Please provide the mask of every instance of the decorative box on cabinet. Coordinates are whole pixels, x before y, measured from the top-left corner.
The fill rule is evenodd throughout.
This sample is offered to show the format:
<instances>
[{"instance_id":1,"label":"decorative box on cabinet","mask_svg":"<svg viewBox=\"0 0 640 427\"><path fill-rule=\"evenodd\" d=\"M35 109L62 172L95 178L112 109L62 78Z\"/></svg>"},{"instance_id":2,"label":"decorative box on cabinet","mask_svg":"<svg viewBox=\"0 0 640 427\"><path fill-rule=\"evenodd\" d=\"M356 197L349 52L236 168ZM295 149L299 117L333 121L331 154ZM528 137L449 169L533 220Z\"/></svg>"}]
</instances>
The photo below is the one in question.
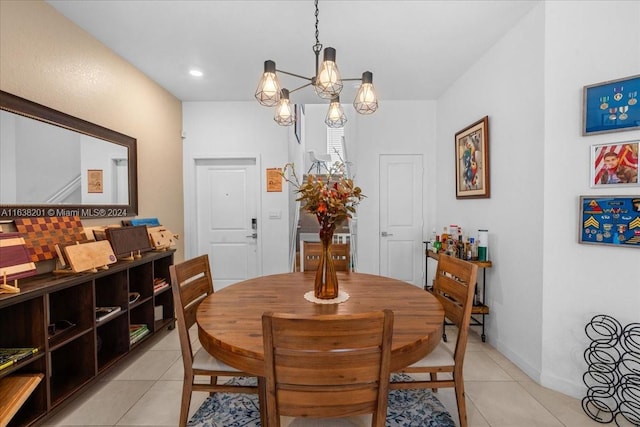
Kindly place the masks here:
<instances>
[{"instance_id":1,"label":"decorative box on cabinet","mask_svg":"<svg viewBox=\"0 0 640 427\"><path fill-rule=\"evenodd\" d=\"M174 250L162 252L149 252L134 261L122 261L96 273L81 273L69 276L42 275L20 281L20 293L0 295L0 348L33 347L39 349L35 354L0 370L0 391L5 378L12 379L24 374L43 377L10 420L8 426L32 425L43 420L65 400L76 394L154 333L166 327L173 328L175 321L172 295L169 287L153 293L154 278L161 277L169 280L169 267L173 262ZM134 345L130 343L129 324L146 324L150 333ZM114 314L96 321L95 307L120 307ZM162 306L162 318L154 320L155 306ZM137 293L141 296L133 303L129 303L129 293Z\"/></svg>"}]
</instances>

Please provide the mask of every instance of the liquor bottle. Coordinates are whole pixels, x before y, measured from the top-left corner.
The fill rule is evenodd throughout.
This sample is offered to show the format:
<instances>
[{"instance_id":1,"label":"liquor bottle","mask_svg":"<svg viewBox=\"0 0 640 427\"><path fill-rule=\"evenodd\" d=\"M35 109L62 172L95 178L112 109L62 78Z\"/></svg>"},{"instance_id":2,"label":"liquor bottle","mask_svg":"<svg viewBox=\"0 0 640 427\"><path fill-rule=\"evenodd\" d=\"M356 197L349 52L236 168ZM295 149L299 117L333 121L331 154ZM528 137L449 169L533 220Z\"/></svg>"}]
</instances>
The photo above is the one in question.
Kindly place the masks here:
<instances>
[{"instance_id":1,"label":"liquor bottle","mask_svg":"<svg viewBox=\"0 0 640 427\"><path fill-rule=\"evenodd\" d=\"M438 254L440 251L442 247L442 245L440 241L440 236L436 235L434 244L433 245L433 249L436 254Z\"/></svg>"},{"instance_id":2,"label":"liquor bottle","mask_svg":"<svg viewBox=\"0 0 640 427\"><path fill-rule=\"evenodd\" d=\"M470 237L471 249L471 259L475 261L476 260L478 259L478 248L477 243L473 237L471 239Z\"/></svg>"},{"instance_id":3,"label":"liquor bottle","mask_svg":"<svg viewBox=\"0 0 640 427\"><path fill-rule=\"evenodd\" d=\"M443 227L443 231L440 237L441 246L441 250L446 253L447 253L448 248L447 247L448 239L447 226Z\"/></svg>"},{"instance_id":4,"label":"liquor bottle","mask_svg":"<svg viewBox=\"0 0 640 427\"><path fill-rule=\"evenodd\" d=\"M448 235L447 242L447 247L446 254L450 256L455 257L457 252L456 244L454 242L453 237L452 235Z\"/></svg>"},{"instance_id":5,"label":"liquor bottle","mask_svg":"<svg viewBox=\"0 0 640 427\"><path fill-rule=\"evenodd\" d=\"M465 259L465 255L463 239L462 234L459 233L458 235L457 252L457 257L461 259Z\"/></svg>"},{"instance_id":6,"label":"liquor bottle","mask_svg":"<svg viewBox=\"0 0 640 427\"><path fill-rule=\"evenodd\" d=\"M464 250L465 260L471 260L472 258L471 249L471 245L468 234L466 235L464 239Z\"/></svg>"}]
</instances>

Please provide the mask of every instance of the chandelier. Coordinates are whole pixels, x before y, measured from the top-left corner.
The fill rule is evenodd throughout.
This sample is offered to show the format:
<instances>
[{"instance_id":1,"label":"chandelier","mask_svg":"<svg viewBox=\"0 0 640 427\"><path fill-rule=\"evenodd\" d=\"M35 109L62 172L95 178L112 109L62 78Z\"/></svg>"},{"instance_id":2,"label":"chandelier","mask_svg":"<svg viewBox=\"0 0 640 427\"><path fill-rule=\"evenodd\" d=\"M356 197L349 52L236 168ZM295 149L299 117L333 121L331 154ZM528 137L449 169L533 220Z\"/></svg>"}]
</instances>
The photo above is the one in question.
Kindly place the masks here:
<instances>
[{"instance_id":1,"label":"chandelier","mask_svg":"<svg viewBox=\"0 0 640 427\"><path fill-rule=\"evenodd\" d=\"M315 55L315 74L312 78L277 69L274 61L268 60L264 62L264 72L259 82L254 96L262 106L275 107L274 121L282 126L290 126L296 121L290 101L289 94L309 86L313 87L317 95L321 98L330 100L329 108L325 120L326 125L333 128L343 127L347 120L346 116L340 102L339 96L345 81L362 81L353 103L356 112L366 115L374 113L378 107L378 102L372 81L372 72L364 71L361 78L354 78L342 79L336 63L336 50L331 47L325 48L323 54L323 62L319 64L319 55L322 50L323 46L319 41L318 18L318 0L315 0L315 36L316 42L312 49ZM309 82L292 90L281 87L276 73L280 73L306 80Z\"/></svg>"}]
</instances>

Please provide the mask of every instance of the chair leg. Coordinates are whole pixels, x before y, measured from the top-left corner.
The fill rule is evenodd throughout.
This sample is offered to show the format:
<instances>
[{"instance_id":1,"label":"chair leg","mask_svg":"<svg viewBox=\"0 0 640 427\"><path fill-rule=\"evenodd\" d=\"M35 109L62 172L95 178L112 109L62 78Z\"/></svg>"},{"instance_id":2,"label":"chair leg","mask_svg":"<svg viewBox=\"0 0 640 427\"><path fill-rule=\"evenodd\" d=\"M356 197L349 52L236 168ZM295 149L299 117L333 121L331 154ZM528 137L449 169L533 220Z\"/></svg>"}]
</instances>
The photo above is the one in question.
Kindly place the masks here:
<instances>
[{"instance_id":1,"label":"chair leg","mask_svg":"<svg viewBox=\"0 0 640 427\"><path fill-rule=\"evenodd\" d=\"M260 412L260 416L261 426L268 426L268 421L266 413L267 412L266 393L266 380L262 377L258 377L257 382L258 380L258 395Z\"/></svg>"},{"instance_id":2,"label":"chair leg","mask_svg":"<svg viewBox=\"0 0 640 427\"><path fill-rule=\"evenodd\" d=\"M437 372L431 372L430 374L430 378L432 382L433 382L437 381ZM438 390L437 388L432 388L432 390L435 394Z\"/></svg>"},{"instance_id":3,"label":"chair leg","mask_svg":"<svg viewBox=\"0 0 640 427\"><path fill-rule=\"evenodd\" d=\"M217 385L217 376L211 376L210 379L210 385L214 386ZM209 394L209 396L213 396L215 392L211 391Z\"/></svg>"},{"instance_id":4,"label":"chair leg","mask_svg":"<svg viewBox=\"0 0 640 427\"><path fill-rule=\"evenodd\" d=\"M467 427L466 401L465 400L464 383L461 377L454 379L455 383L455 388L456 400L458 408L460 427Z\"/></svg>"},{"instance_id":5,"label":"chair leg","mask_svg":"<svg viewBox=\"0 0 640 427\"><path fill-rule=\"evenodd\" d=\"M187 423L188 414L190 406L193 378L189 379L185 378L183 383L183 387L181 404L179 424L180 427L185 427Z\"/></svg>"}]
</instances>

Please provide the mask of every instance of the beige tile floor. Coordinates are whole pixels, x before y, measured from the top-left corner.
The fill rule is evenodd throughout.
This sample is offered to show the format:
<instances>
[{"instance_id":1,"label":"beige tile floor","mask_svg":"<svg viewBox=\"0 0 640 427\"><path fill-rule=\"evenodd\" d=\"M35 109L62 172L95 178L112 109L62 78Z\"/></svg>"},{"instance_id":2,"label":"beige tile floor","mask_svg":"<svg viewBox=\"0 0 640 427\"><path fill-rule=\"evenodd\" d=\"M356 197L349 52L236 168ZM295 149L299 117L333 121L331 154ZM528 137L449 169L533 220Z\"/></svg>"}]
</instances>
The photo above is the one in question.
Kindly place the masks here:
<instances>
[{"instance_id":1,"label":"beige tile floor","mask_svg":"<svg viewBox=\"0 0 640 427\"><path fill-rule=\"evenodd\" d=\"M42 425L46 426L176 426L179 414L183 370L177 330L160 332L138 351L85 391L81 395ZM465 363L465 378L469 427L547 427L584 427L601 425L586 416L581 409L580 401L538 385L513 364L487 343L483 343L475 331L470 334ZM457 422L457 410L453 389L441 389L437 395ZM192 398L190 415L194 413L208 395L197 391ZM450 326L448 332L450 346L454 341L455 337Z\"/></svg>"}]
</instances>

